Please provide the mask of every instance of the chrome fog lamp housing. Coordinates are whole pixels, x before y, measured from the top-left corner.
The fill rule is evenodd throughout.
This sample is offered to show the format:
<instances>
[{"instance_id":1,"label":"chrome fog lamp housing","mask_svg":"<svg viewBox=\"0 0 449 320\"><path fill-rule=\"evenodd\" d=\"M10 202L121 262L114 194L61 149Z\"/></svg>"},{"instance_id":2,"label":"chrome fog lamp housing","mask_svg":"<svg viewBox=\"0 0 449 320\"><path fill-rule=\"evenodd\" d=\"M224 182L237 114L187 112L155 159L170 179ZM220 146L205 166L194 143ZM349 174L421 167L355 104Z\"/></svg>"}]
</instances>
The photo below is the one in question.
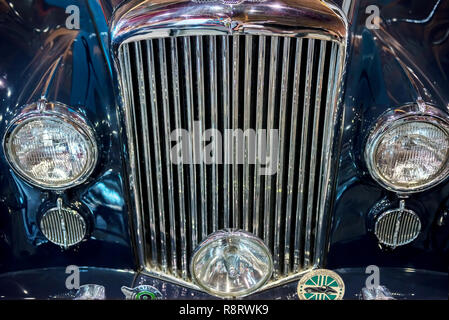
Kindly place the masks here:
<instances>
[{"instance_id":1,"label":"chrome fog lamp housing","mask_svg":"<svg viewBox=\"0 0 449 320\"><path fill-rule=\"evenodd\" d=\"M85 220L79 212L68 207L63 206L62 199L57 199L57 206L44 213L40 220L40 228L45 237L52 243L60 246L66 249L79 243L86 237L87 231L87 225Z\"/></svg>"},{"instance_id":2,"label":"chrome fog lamp housing","mask_svg":"<svg viewBox=\"0 0 449 320\"><path fill-rule=\"evenodd\" d=\"M418 215L413 210L405 208L405 202L403 199L400 203L400 208L389 210L383 213L377 218L375 223L374 232L380 243L389 247L394 248L408 244L414 241L419 235L422 227L420 219Z\"/></svg>"},{"instance_id":3,"label":"chrome fog lamp housing","mask_svg":"<svg viewBox=\"0 0 449 320\"><path fill-rule=\"evenodd\" d=\"M365 158L369 172L376 181L388 190L404 194L417 192L429 189L447 178L449 174L449 117L436 107L428 106L409 105L402 108L396 109L380 118L367 140L365 151Z\"/></svg>"},{"instance_id":4,"label":"chrome fog lamp housing","mask_svg":"<svg viewBox=\"0 0 449 320\"><path fill-rule=\"evenodd\" d=\"M251 234L240 230L221 230L212 234L207 238L198 246L193 255L191 265L191 272L193 279L197 285L207 292L213 295L225 298L238 297L242 297L254 292L264 285L270 279L273 268L273 263L270 251L262 240Z\"/></svg>"},{"instance_id":5,"label":"chrome fog lamp housing","mask_svg":"<svg viewBox=\"0 0 449 320\"><path fill-rule=\"evenodd\" d=\"M63 104L40 101L24 108L21 114L13 120L7 129L3 142L3 148L7 160L15 172L28 183L42 188L60 190L75 186L84 182L92 172L97 160L98 153L93 131L82 116Z\"/></svg>"}]
</instances>

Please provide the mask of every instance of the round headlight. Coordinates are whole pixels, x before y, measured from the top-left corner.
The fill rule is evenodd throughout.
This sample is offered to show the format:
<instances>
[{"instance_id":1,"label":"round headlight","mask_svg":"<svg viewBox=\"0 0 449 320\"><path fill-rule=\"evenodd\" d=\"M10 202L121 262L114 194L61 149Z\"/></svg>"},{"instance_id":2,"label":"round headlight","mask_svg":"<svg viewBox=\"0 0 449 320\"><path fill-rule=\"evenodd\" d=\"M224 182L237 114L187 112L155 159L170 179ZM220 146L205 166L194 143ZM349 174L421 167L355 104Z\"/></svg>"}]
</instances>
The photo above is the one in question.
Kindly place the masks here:
<instances>
[{"instance_id":1,"label":"round headlight","mask_svg":"<svg viewBox=\"0 0 449 320\"><path fill-rule=\"evenodd\" d=\"M222 230L212 234L199 245L193 256L191 264L191 271L194 281L203 289L213 295L221 297L241 297L249 294L255 291L265 284L270 278L272 273L272 260L270 252L262 240L247 232L236 230Z\"/></svg>"},{"instance_id":2,"label":"round headlight","mask_svg":"<svg viewBox=\"0 0 449 320\"><path fill-rule=\"evenodd\" d=\"M408 193L420 191L430 188L445 179L449 173L449 123L444 115L437 109L427 106L425 110L410 107L406 109L395 109L394 114L382 118L368 139L365 152L365 156L371 176L387 189L402 193Z\"/></svg>"},{"instance_id":3,"label":"round headlight","mask_svg":"<svg viewBox=\"0 0 449 320\"><path fill-rule=\"evenodd\" d=\"M5 136L4 143L4 150L8 161L12 167L23 179L32 184L46 189L63 189L77 185L85 181L92 171L96 162L97 154L97 149L93 133L82 117L62 104L54 103L47 103L41 101L25 108L21 115L12 121Z\"/></svg>"}]
</instances>

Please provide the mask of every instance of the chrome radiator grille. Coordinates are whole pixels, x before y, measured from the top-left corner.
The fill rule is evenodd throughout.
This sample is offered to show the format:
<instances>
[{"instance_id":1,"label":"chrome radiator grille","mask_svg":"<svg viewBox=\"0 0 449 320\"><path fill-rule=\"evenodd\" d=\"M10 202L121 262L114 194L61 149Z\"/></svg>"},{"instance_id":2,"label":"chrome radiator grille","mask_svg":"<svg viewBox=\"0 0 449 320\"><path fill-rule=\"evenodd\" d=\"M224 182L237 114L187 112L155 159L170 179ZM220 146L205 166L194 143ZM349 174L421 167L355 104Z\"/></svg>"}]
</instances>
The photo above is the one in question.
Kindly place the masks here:
<instances>
[{"instance_id":1,"label":"chrome radiator grille","mask_svg":"<svg viewBox=\"0 0 449 320\"><path fill-rule=\"evenodd\" d=\"M197 244L213 231L224 228L239 228L253 233L262 238L272 251L275 270L273 279L282 279L318 264L323 257L325 242L327 212L324 207L329 189L327 185L331 172L329 155L333 144L333 129L336 124L336 102L342 50L337 42L309 38L251 35L202 35L143 40L122 44L119 51L122 91L125 104L129 106L128 128L135 155L131 160L137 168L138 197L145 242L145 260L147 270L190 282L189 266L191 255ZM202 131L213 127L221 132L225 129L279 129L279 154L277 172L273 175L260 175L257 164L192 164L176 165L170 162L171 130L182 128L194 133L194 121L200 121Z\"/></svg>"}]
</instances>

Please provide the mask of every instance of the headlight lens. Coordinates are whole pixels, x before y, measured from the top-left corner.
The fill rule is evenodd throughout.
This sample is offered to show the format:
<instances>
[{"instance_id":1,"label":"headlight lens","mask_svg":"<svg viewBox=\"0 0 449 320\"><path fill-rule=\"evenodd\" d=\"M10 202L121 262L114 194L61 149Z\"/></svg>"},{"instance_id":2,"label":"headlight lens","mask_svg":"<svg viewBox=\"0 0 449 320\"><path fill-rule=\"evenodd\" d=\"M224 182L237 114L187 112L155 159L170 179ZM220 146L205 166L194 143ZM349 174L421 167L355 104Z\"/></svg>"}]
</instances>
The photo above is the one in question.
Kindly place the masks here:
<instances>
[{"instance_id":1,"label":"headlight lens","mask_svg":"<svg viewBox=\"0 0 449 320\"><path fill-rule=\"evenodd\" d=\"M80 116L70 117L54 111L50 112L43 111L29 114L14 121L5 141L5 150L10 163L17 173L30 183L44 188L55 189L62 189L82 183L92 171L97 157L96 145L92 134L88 127L83 123L78 122Z\"/></svg>"},{"instance_id":2,"label":"headlight lens","mask_svg":"<svg viewBox=\"0 0 449 320\"><path fill-rule=\"evenodd\" d=\"M206 291L214 295L222 297L239 297L247 295L255 291L263 285L271 277L272 269L272 259L269 250L261 240L253 235L243 231L227 230L222 230L211 235L204 241L199 246L193 256L191 266L191 272L196 283Z\"/></svg>"},{"instance_id":3,"label":"headlight lens","mask_svg":"<svg viewBox=\"0 0 449 320\"><path fill-rule=\"evenodd\" d=\"M368 141L366 155L370 170L374 178L389 189L406 193L420 191L431 187L446 178L449 172L448 168L449 148L449 131L447 123L441 119L430 116L416 117L412 116L397 120L385 125L383 129L374 132Z\"/></svg>"}]
</instances>

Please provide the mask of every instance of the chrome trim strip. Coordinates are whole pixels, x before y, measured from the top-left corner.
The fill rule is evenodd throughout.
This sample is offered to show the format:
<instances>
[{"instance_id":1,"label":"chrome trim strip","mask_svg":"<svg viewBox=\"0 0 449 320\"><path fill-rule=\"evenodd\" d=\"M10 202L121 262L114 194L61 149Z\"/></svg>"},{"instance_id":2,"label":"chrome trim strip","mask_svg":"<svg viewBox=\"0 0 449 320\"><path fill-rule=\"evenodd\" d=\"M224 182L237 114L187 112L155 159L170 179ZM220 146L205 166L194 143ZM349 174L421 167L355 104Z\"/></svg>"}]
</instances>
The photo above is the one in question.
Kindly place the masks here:
<instances>
[{"instance_id":1,"label":"chrome trim strip","mask_svg":"<svg viewBox=\"0 0 449 320\"><path fill-rule=\"evenodd\" d=\"M342 10L345 14L348 17L350 14L351 9L355 1L353 0L343 0L342 6Z\"/></svg>"},{"instance_id":2,"label":"chrome trim strip","mask_svg":"<svg viewBox=\"0 0 449 320\"><path fill-rule=\"evenodd\" d=\"M316 226L317 230L327 230L326 213L329 209L330 205L328 200L333 189L331 181L331 173L333 169L332 161L337 162L333 157L333 152L332 147L334 144L334 130L325 130L324 133L320 167L321 177L318 190L318 214ZM327 108L325 114L324 128L329 128L337 123L337 109L338 97L337 86L332 86L331 83L341 83L342 72L340 70L340 65L345 57L341 53L340 48L336 43L332 43L331 52L331 58L329 68L328 91L327 90L326 104ZM326 248L327 235L318 236L316 240L314 254L314 265L321 265L321 260L324 255Z\"/></svg>"},{"instance_id":3,"label":"chrome trim strip","mask_svg":"<svg viewBox=\"0 0 449 320\"><path fill-rule=\"evenodd\" d=\"M312 225L313 221L312 220L315 213L314 210L315 183L315 177L314 173L316 169L317 163L316 164L318 142L321 102L321 93L324 68L324 60L326 56L326 43L321 40L319 54L320 58L318 64L318 71L315 96L314 115L312 127L313 128L311 148L310 152L311 158L309 172L308 190L306 216L306 233L304 262L305 266L310 266L311 260L313 259L310 254L312 247Z\"/></svg>"},{"instance_id":4,"label":"chrome trim strip","mask_svg":"<svg viewBox=\"0 0 449 320\"><path fill-rule=\"evenodd\" d=\"M305 79L306 82L304 96L303 109L301 142L299 171L298 192L297 208L296 213L297 217L296 222L296 230L300 230L303 222L302 212L305 195L304 196L305 191L304 188L306 176L307 150L308 144L307 145L308 135L310 106L312 81L312 74L315 39L309 39L308 41L306 74ZM307 257L310 253L306 250L311 246L307 242L307 230L306 233L306 238L304 242L304 247L306 251L304 253L304 263L302 266L300 259L301 254L300 251L302 247L302 242L301 235L297 233L295 234L294 265L293 271L296 272L302 267L306 265Z\"/></svg>"},{"instance_id":5,"label":"chrome trim strip","mask_svg":"<svg viewBox=\"0 0 449 320\"><path fill-rule=\"evenodd\" d=\"M129 53L128 44L123 44L123 50L118 53L118 66L120 69L119 85L123 96L122 102L124 107L126 136L127 138L128 152L127 156L129 157L128 168L129 173L128 178L129 186L134 202L131 202L131 208L134 208L136 214L135 215L133 220L130 214L132 221L134 224L134 230L137 243L136 248L139 262L141 266L145 266L147 263L145 259L146 243L144 237L144 232L142 222L142 200L143 200L140 189L141 187L139 173L140 173L139 162L135 159L139 157L139 152L136 148L135 134L133 134L135 120L134 115L134 101L132 93L132 88L129 87L132 83L130 74L131 70L129 63Z\"/></svg>"},{"instance_id":6,"label":"chrome trim strip","mask_svg":"<svg viewBox=\"0 0 449 320\"><path fill-rule=\"evenodd\" d=\"M197 87L198 111L198 118L200 122L201 131L205 132L206 114L204 98L205 91L204 90L204 70L203 66L205 62L203 56L204 58L203 45L203 37L198 35L195 39L195 48L196 65ZM208 233L207 214L207 196L208 192L207 187L207 174L205 165L202 158L199 165L200 177L200 183L201 201L200 205L201 211L201 239L206 238Z\"/></svg>"},{"instance_id":7,"label":"chrome trim strip","mask_svg":"<svg viewBox=\"0 0 449 320\"><path fill-rule=\"evenodd\" d=\"M239 37L233 37L232 40L232 76L233 82L232 89L232 129L239 129L239 116L238 118L239 106L238 96L239 88L239 44ZM239 170L238 166L234 165L232 167L232 187L233 191L232 195L233 203L233 228L240 228L240 223L239 218L240 214L239 187ZM239 154L237 149L232 147L233 153L233 163L239 163L238 158Z\"/></svg>"},{"instance_id":8,"label":"chrome trim strip","mask_svg":"<svg viewBox=\"0 0 449 320\"><path fill-rule=\"evenodd\" d=\"M211 128L217 130L218 130L218 113L217 90L217 77L216 40L216 36L209 36L209 56L210 86L210 96L211 102L210 106L211 118ZM212 190L212 232L218 231L218 175L217 160L212 166L211 188ZM216 140L212 141L215 146L215 150L218 150L218 144ZM216 153L213 157L217 157Z\"/></svg>"},{"instance_id":9,"label":"chrome trim strip","mask_svg":"<svg viewBox=\"0 0 449 320\"><path fill-rule=\"evenodd\" d=\"M182 279L186 280L188 276L187 248L186 229L187 231L186 220L185 196L184 175L184 170L182 165L177 165L178 182L179 188L177 194L179 198L180 221L181 239L180 237L181 245L180 249L181 253L181 273ZM176 128L182 128L181 122L182 116L179 91L179 73L177 40L171 37L171 57L172 69L173 87L174 109L175 124Z\"/></svg>"},{"instance_id":10,"label":"chrome trim strip","mask_svg":"<svg viewBox=\"0 0 449 320\"><path fill-rule=\"evenodd\" d=\"M143 107L141 110L141 118L143 130L143 135L144 153L145 157L144 161L145 171L147 173L146 182L146 186L150 198L148 202L151 218L151 221L155 221L155 212L153 204L154 203L153 192L151 161L150 150L150 141L148 131L149 130L147 108ZM135 45L136 63L138 71L138 82L140 102L143 106L146 106L145 80L145 76L143 72L142 52L141 43L136 41ZM156 237L156 226L152 223L150 226L151 258L151 262L153 265L157 265L158 257Z\"/></svg>"},{"instance_id":11,"label":"chrome trim strip","mask_svg":"<svg viewBox=\"0 0 449 320\"><path fill-rule=\"evenodd\" d=\"M267 124L266 128L267 132L267 144L266 142L267 149L266 151L268 159L272 157L270 150L271 143L269 133L270 129L274 129L275 105L275 95L277 67L279 50L278 41L279 43L279 37L271 37L270 62L269 66L268 99ZM273 242L272 235L273 229L271 215L271 202L272 182L272 176L265 176L265 202L264 207L267 211L264 217L265 218L264 225L264 235L263 239L269 248L273 251Z\"/></svg>"},{"instance_id":12,"label":"chrome trim strip","mask_svg":"<svg viewBox=\"0 0 449 320\"><path fill-rule=\"evenodd\" d=\"M230 52L229 45L229 36L220 36L222 40L222 67L223 73L222 77L223 91L223 128L230 128L231 118L232 113L231 110L230 92L231 88L229 82L229 78L230 74L229 69L229 56ZM229 166L232 161L228 161L228 158L233 156L228 154L224 154L223 164L224 162L223 171L224 178L223 180L224 192L223 196L224 204L223 202L224 220L224 228L230 228L230 194L231 186ZM230 150L229 140L225 140L225 150Z\"/></svg>"},{"instance_id":13,"label":"chrome trim strip","mask_svg":"<svg viewBox=\"0 0 449 320\"><path fill-rule=\"evenodd\" d=\"M251 35L247 35L249 36L245 36L245 46L244 87L244 131L251 128L251 83L252 71L251 73L252 65L252 43L253 39ZM249 156L250 141L245 136L244 166L243 164L243 218L244 216L243 226L244 230L249 230L250 223L249 219L250 215L249 208L250 177Z\"/></svg>"},{"instance_id":14,"label":"chrome trim strip","mask_svg":"<svg viewBox=\"0 0 449 320\"><path fill-rule=\"evenodd\" d=\"M259 112L264 109L264 98L263 91L264 93L265 73L265 66L266 44L266 36L260 36L259 39L258 70L257 82L256 115L256 131L263 129L263 112ZM261 200L260 196L262 192L261 191L261 176L259 173L259 165L255 165L255 170L254 194L253 213L253 232L256 236L261 237L260 227L259 224L261 212L260 204ZM256 144L256 155L257 163L261 163L261 159L259 159L259 151L258 146L262 144L258 141Z\"/></svg>"},{"instance_id":15,"label":"chrome trim strip","mask_svg":"<svg viewBox=\"0 0 449 320\"><path fill-rule=\"evenodd\" d=\"M195 142L196 140L194 128L194 118L192 113L193 107L193 92L192 69L191 61L192 57L191 52L191 48L189 38L183 38L184 50L185 85L187 99L186 104L187 106L186 110L187 116L188 130L193 133L191 144L191 150L194 150L194 155L196 152L196 146ZM193 161L190 161L189 170L191 172L190 177L190 208L192 232L192 247L195 248L198 243L198 226L197 207L196 203L197 199L196 194L196 169Z\"/></svg>"},{"instance_id":16,"label":"chrome trim strip","mask_svg":"<svg viewBox=\"0 0 449 320\"><path fill-rule=\"evenodd\" d=\"M279 144L280 148L277 173L277 177L275 195L275 211L274 246L273 250L274 260L274 271L273 276L276 280L280 274L280 260L281 226L283 210L282 209L283 201L282 197L285 192L283 189L283 178L285 173L284 166L285 146L290 142L285 140L285 136L287 111L287 90L289 73L290 49L290 38L284 38L283 50L281 84L279 117L280 121L279 126Z\"/></svg>"},{"instance_id":17,"label":"chrome trim strip","mask_svg":"<svg viewBox=\"0 0 449 320\"><path fill-rule=\"evenodd\" d=\"M334 40L343 43L347 35L347 24L344 13L334 5L325 1L297 0L292 1L280 0L270 0L258 2L244 2L237 5L230 5L222 3L196 3L189 0L177 0L173 1L161 0L131 0L124 3L115 10L111 25L111 36L113 47L128 42L132 42L152 38L161 38L177 36L257 34L266 36L277 35L292 37L312 37L323 40Z\"/></svg>"},{"instance_id":18,"label":"chrome trim strip","mask_svg":"<svg viewBox=\"0 0 449 320\"><path fill-rule=\"evenodd\" d=\"M163 271L167 273L168 267L168 262L166 258L167 243L165 225L165 210L163 194L164 194L163 183L162 153L161 148L158 112L158 107L156 81L155 60L154 53L155 55L154 41L158 40L146 40L147 48L147 55L149 74L148 72L149 80L149 86L151 94L150 104L152 123L151 128L153 129L154 147L154 153L156 158L155 162L157 182L158 196L157 198L159 222L161 249L161 262Z\"/></svg>"},{"instance_id":19,"label":"chrome trim strip","mask_svg":"<svg viewBox=\"0 0 449 320\"><path fill-rule=\"evenodd\" d=\"M166 174L169 199L174 199L174 192L173 179L172 164L170 160L170 137L171 131L170 118L170 114L168 82L167 60L165 44L165 39L159 39L159 59L161 71L161 87L163 114L163 122L165 139L164 144ZM175 213L174 202L173 200L168 203L169 214L170 234L171 266L173 273L177 274L177 255L176 244L177 244Z\"/></svg>"},{"instance_id":20,"label":"chrome trim strip","mask_svg":"<svg viewBox=\"0 0 449 320\"><path fill-rule=\"evenodd\" d=\"M288 175L287 190L287 199L286 210L287 214L286 219L285 244L285 252L284 273L288 273L290 270L290 248L291 226L292 214L293 206L294 170L296 158L296 152L298 123L299 96L302 54L303 39L298 38L296 44L296 52L294 70L292 108L292 115L296 115L292 119L290 134L290 145L287 175Z\"/></svg>"}]
</instances>

